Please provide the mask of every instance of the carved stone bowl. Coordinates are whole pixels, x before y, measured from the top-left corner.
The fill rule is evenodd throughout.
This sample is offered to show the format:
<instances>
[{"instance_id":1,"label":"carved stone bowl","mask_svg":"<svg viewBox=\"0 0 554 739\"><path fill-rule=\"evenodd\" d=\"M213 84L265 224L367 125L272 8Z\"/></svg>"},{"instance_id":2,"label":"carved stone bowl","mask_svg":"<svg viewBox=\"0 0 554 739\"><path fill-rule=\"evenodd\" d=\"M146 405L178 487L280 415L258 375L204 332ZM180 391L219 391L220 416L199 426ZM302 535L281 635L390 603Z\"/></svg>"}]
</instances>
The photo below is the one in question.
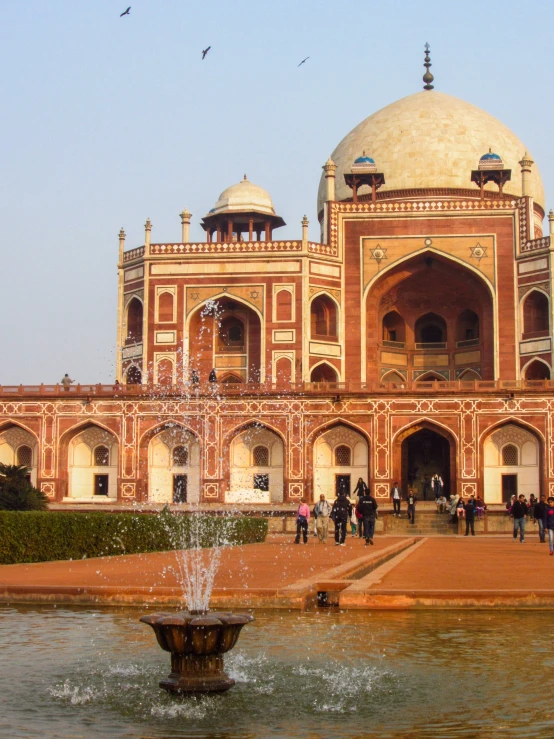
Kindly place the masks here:
<instances>
[{"instance_id":1,"label":"carved stone bowl","mask_svg":"<svg viewBox=\"0 0 554 739\"><path fill-rule=\"evenodd\" d=\"M160 682L160 687L171 692L188 694L197 693L222 692L232 687L236 682L224 672L223 654L234 648L243 626L254 620L250 614L233 614L229 612L218 612L202 614L187 611L175 614L155 613L143 616L140 621L151 626L162 649L171 653L171 672L167 679Z\"/></svg>"}]
</instances>

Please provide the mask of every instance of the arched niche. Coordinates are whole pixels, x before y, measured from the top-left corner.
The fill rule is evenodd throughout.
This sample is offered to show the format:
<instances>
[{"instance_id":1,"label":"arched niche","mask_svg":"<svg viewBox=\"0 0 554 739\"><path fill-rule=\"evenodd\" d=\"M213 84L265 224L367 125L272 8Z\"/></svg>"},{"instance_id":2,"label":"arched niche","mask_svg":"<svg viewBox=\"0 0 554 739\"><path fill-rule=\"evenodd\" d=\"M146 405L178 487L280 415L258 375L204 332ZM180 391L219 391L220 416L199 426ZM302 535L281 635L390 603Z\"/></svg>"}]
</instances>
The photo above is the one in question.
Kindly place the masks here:
<instances>
[{"instance_id":1,"label":"arched niche","mask_svg":"<svg viewBox=\"0 0 554 739\"><path fill-rule=\"evenodd\" d=\"M447 324L443 317L433 312L429 312L421 316L416 320L414 329L415 331L415 338L416 344L424 344L428 345L446 343L447 339Z\"/></svg>"},{"instance_id":2,"label":"arched niche","mask_svg":"<svg viewBox=\"0 0 554 739\"><path fill-rule=\"evenodd\" d=\"M526 366L524 372L524 378L527 380L547 380L551 379L551 372L549 366L541 360L535 359Z\"/></svg>"},{"instance_id":3,"label":"arched niche","mask_svg":"<svg viewBox=\"0 0 554 739\"><path fill-rule=\"evenodd\" d=\"M126 311L126 343L131 344L141 342L143 337L143 305L139 298L133 297L128 303Z\"/></svg>"},{"instance_id":4,"label":"arched niche","mask_svg":"<svg viewBox=\"0 0 554 739\"><path fill-rule=\"evenodd\" d=\"M158 294L158 322L174 322L175 319L174 314L174 305L175 301L174 294L169 291L164 291Z\"/></svg>"},{"instance_id":5,"label":"arched niche","mask_svg":"<svg viewBox=\"0 0 554 739\"><path fill-rule=\"evenodd\" d=\"M148 444L148 497L150 501L158 503L178 504L187 503L198 503L200 495L200 448L197 438L193 433L178 425L174 425L169 427L161 429L153 435Z\"/></svg>"},{"instance_id":6,"label":"arched niche","mask_svg":"<svg viewBox=\"0 0 554 739\"><path fill-rule=\"evenodd\" d=\"M282 503L284 486L284 445L280 436L267 427L256 424L246 428L235 436L230 445L230 485L225 497L225 503ZM260 454L262 449L266 450L265 455Z\"/></svg>"},{"instance_id":7,"label":"arched niche","mask_svg":"<svg viewBox=\"0 0 554 739\"><path fill-rule=\"evenodd\" d=\"M467 369L460 373L458 379L461 381L478 381L482 379L480 374L476 371L472 369Z\"/></svg>"},{"instance_id":8,"label":"arched niche","mask_svg":"<svg viewBox=\"0 0 554 739\"><path fill-rule=\"evenodd\" d=\"M466 309L459 314L456 321L456 344L462 346L466 345L469 346L479 343L480 330L479 325L479 316L472 309Z\"/></svg>"},{"instance_id":9,"label":"arched niche","mask_svg":"<svg viewBox=\"0 0 554 739\"><path fill-rule=\"evenodd\" d=\"M524 338L532 338L538 336L549 334L549 314L550 310L548 297L541 290L533 290L525 296L523 304L523 328Z\"/></svg>"},{"instance_id":10,"label":"arched niche","mask_svg":"<svg viewBox=\"0 0 554 739\"><path fill-rule=\"evenodd\" d=\"M292 301L292 294L290 290L286 289L279 289L276 295L276 307L275 312L277 321L289 321L293 320Z\"/></svg>"},{"instance_id":11,"label":"arched niche","mask_svg":"<svg viewBox=\"0 0 554 739\"><path fill-rule=\"evenodd\" d=\"M363 435L345 424L340 424L319 435L314 442L313 459L314 489L314 500L319 500L319 496L323 493L328 500L333 500L341 489L349 496L355 488L359 477L363 478L367 484L368 478L369 447L367 441Z\"/></svg>"},{"instance_id":12,"label":"arched niche","mask_svg":"<svg viewBox=\"0 0 554 739\"><path fill-rule=\"evenodd\" d=\"M37 476L38 446L37 441L33 434L19 426L15 425L11 425L0 429L0 463L8 465L18 465L27 467L29 471L30 480L33 485L37 485Z\"/></svg>"},{"instance_id":13,"label":"arched niche","mask_svg":"<svg viewBox=\"0 0 554 739\"><path fill-rule=\"evenodd\" d=\"M496 429L485 438L483 445L484 473L483 478L485 501L489 503L498 503L507 502L512 495L524 494L528 500L531 493L538 495L541 488L540 462L541 454L541 444L539 437L526 428L513 423L508 423Z\"/></svg>"},{"instance_id":14,"label":"arched niche","mask_svg":"<svg viewBox=\"0 0 554 739\"><path fill-rule=\"evenodd\" d=\"M406 379L397 371L388 371L381 379L381 383L390 383L395 386L404 387L406 383Z\"/></svg>"},{"instance_id":15,"label":"arched niche","mask_svg":"<svg viewBox=\"0 0 554 739\"><path fill-rule=\"evenodd\" d=\"M138 385L142 384L142 374L139 368L135 365L131 365L128 369L125 375L125 380L126 384L131 385Z\"/></svg>"},{"instance_id":16,"label":"arched niche","mask_svg":"<svg viewBox=\"0 0 554 739\"><path fill-rule=\"evenodd\" d=\"M322 294L314 298L310 304L311 334L312 339L320 338L329 340L330 339L337 340L337 328L338 324L337 317L337 305L329 296Z\"/></svg>"},{"instance_id":17,"label":"arched niche","mask_svg":"<svg viewBox=\"0 0 554 739\"><path fill-rule=\"evenodd\" d=\"M156 384L168 386L173 385L175 381L175 368L173 360L168 357L163 357L157 361L156 368Z\"/></svg>"},{"instance_id":18,"label":"arched niche","mask_svg":"<svg viewBox=\"0 0 554 739\"><path fill-rule=\"evenodd\" d=\"M117 499L118 466L119 446L116 438L111 432L95 425L90 425L72 437L69 442L67 458L68 466L68 497L71 501L76 499L99 502Z\"/></svg>"},{"instance_id":19,"label":"arched niche","mask_svg":"<svg viewBox=\"0 0 554 739\"><path fill-rule=\"evenodd\" d=\"M221 296L198 307L190 317L188 346L189 356L194 359L196 369L202 382L206 382L212 369L215 368L219 379L228 371L240 378L242 382L256 383L261 381L262 372L261 363L262 331L261 320L254 309L234 298Z\"/></svg>"},{"instance_id":20,"label":"arched niche","mask_svg":"<svg viewBox=\"0 0 554 739\"><path fill-rule=\"evenodd\" d=\"M404 320L400 314L395 310L394 310L384 314L382 321L382 337L383 341L399 344L404 344L406 340L406 325Z\"/></svg>"},{"instance_id":21,"label":"arched niche","mask_svg":"<svg viewBox=\"0 0 554 739\"><path fill-rule=\"evenodd\" d=\"M275 365L275 380L277 384L288 385L292 381L293 375L293 364L291 358L282 356L277 361Z\"/></svg>"},{"instance_id":22,"label":"arched niche","mask_svg":"<svg viewBox=\"0 0 554 739\"><path fill-rule=\"evenodd\" d=\"M313 368L310 375L310 381L316 383L334 383L338 382L338 373L336 369L326 362L322 362Z\"/></svg>"}]
</instances>

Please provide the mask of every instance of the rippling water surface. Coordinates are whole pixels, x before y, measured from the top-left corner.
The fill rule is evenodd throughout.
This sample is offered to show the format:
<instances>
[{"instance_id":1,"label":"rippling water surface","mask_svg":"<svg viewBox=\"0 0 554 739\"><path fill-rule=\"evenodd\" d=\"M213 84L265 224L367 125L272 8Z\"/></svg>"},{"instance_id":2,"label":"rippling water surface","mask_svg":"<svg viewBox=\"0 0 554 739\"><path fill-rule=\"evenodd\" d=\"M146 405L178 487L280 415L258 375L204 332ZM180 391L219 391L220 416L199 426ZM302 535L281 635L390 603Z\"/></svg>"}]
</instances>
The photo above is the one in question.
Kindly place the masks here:
<instances>
[{"instance_id":1,"label":"rippling water surface","mask_svg":"<svg viewBox=\"0 0 554 739\"><path fill-rule=\"evenodd\" d=\"M476 737L491 739L554 737L554 705L549 692L554 665L550 636L552 615L546 613L432 612L405 613L257 612L255 622L244 629L235 650L226 657L227 669L238 683L228 694L194 699L174 698L158 688L157 681L168 673L169 656L160 650L150 628L137 622L141 612L133 609L97 610L47 607L0 607L0 736L12 739L99 739L203 737L213 739L244 739L252 737L345 738L377 736L381 739L452 739Z\"/></svg>"}]
</instances>

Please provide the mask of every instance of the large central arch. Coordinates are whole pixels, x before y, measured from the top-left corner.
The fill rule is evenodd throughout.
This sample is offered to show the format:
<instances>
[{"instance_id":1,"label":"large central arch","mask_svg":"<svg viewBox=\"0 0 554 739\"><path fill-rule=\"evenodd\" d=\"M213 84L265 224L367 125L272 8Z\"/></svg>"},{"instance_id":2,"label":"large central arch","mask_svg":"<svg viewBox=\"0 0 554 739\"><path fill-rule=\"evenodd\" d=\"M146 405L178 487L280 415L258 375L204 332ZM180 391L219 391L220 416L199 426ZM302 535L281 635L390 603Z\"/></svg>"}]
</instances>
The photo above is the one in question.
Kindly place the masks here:
<instances>
[{"instance_id":1,"label":"large central arch","mask_svg":"<svg viewBox=\"0 0 554 739\"><path fill-rule=\"evenodd\" d=\"M478 377L489 380L495 378L495 338L494 299L489 282L468 266L446 255L430 250L426 250L401 260L382 272L367 288L365 317L366 375L368 380L379 381L393 370L406 372L408 380L417 380L431 369L443 380L454 380L470 368Z\"/></svg>"},{"instance_id":2,"label":"large central arch","mask_svg":"<svg viewBox=\"0 0 554 739\"><path fill-rule=\"evenodd\" d=\"M424 500L424 488L426 488L426 475L429 480L436 474L442 477L444 484L443 493L448 496L457 492L457 446L456 439L452 432L440 425L423 419L411 425L396 434L393 445L393 478L400 483L404 496L410 487L415 490L416 494L420 500ZM425 498L430 500L435 498L431 491L426 491Z\"/></svg>"}]
</instances>

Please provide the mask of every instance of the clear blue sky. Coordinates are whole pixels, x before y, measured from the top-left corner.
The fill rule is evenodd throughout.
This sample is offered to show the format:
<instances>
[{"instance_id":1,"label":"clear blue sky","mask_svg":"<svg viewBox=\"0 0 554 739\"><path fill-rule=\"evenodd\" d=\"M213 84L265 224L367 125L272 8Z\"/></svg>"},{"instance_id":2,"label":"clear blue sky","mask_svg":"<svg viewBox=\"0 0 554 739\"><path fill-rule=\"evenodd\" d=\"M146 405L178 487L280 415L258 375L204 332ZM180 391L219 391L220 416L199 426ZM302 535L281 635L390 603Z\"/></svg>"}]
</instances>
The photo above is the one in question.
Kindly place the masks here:
<instances>
[{"instance_id":1,"label":"clear blue sky","mask_svg":"<svg viewBox=\"0 0 554 739\"><path fill-rule=\"evenodd\" d=\"M122 225L128 234L126 249L143 244L145 218L152 218L152 241L180 240L179 212L186 206L193 213L192 238L200 238L199 220L213 205L222 190L246 175L267 190L287 225L280 233L285 237L299 237L302 214L308 214L311 238L317 239L316 194L322 165L341 138L362 119L392 101L421 89L423 44L431 43L435 88L471 102L499 118L525 142L542 170L548 207L554 207L553 106L552 93L554 2L504 0L443 2L319 0L205 0L201 3L172 0L65 0L5 0L0 5L1 118L2 156L1 174L2 274L0 296L1 384L57 382L66 371L79 382L113 382L116 314L118 231ZM210 44L212 49L202 63L199 52ZM131 1L131 15L118 18ZM310 59L298 69L297 63L309 54Z\"/></svg>"}]
</instances>

